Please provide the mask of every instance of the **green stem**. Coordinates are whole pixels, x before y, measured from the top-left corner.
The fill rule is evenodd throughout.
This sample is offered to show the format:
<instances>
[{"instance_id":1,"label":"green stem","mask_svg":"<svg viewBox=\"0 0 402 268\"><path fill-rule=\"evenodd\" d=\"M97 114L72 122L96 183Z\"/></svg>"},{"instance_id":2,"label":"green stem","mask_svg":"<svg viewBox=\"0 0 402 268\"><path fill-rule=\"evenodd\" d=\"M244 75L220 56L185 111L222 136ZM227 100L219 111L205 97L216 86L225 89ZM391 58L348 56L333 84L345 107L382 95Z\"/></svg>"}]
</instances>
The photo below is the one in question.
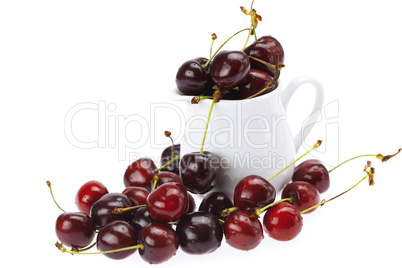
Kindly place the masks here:
<instances>
[{"instance_id":1,"label":"green stem","mask_svg":"<svg viewBox=\"0 0 402 268\"><path fill-rule=\"evenodd\" d=\"M93 244L85 248L77 250L79 251L77 252L83 252L88 250L94 247L97 243L98 242L94 242Z\"/></svg>"},{"instance_id":2,"label":"green stem","mask_svg":"<svg viewBox=\"0 0 402 268\"><path fill-rule=\"evenodd\" d=\"M299 213L302 214L303 214L311 210L323 205L328 202L333 200L343 195L348 192L354 188L368 177L370 176L368 175L367 175L358 182L350 188L342 193L335 196L318 204L304 210Z\"/></svg>"},{"instance_id":3,"label":"green stem","mask_svg":"<svg viewBox=\"0 0 402 268\"><path fill-rule=\"evenodd\" d=\"M240 33L244 31L249 30L249 28L244 28L246 29L243 29L237 32L226 40L215 52L209 60L205 63L204 68L206 68L210 62L211 62L214 57L227 42L235 36Z\"/></svg>"},{"instance_id":4,"label":"green stem","mask_svg":"<svg viewBox=\"0 0 402 268\"><path fill-rule=\"evenodd\" d=\"M46 181L47 184L49 189L50 189L50 192L53 200L56 205L59 209L65 213L66 211L61 208L56 201L52 191L52 189L50 181Z\"/></svg>"},{"instance_id":5,"label":"green stem","mask_svg":"<svg viewBox=\"0 0 402 268\"><path fill-rule=\"evenodd\" d=\"M347 160L336 166L329 171L327 172L330 173L339 167L348 162L355 159L362 157L375 157L378 155L371 154L367 154L365 155L361 155L353 157Z\"/></svg>"},{"instance_id":6,"label":"green stem","mask_svg":"<svg viewBox=\"0 0 402 268\"><path fill-rule=\"evenodd\" d=\"M200 153L203 154L204 146L205 141L206 137L209 124L211 115L212 113L213 108L215 103L215 99L212 99L210 110L209 112L207 121L205 130L201 146Z\"/></svg>"},{"instance_id":7,"label":"green stem","mask_svg":"<svg viewBox=\"0 0 402 268\"><path fill-rule=\"evenodd\" d=\"M125 212L137 209L142 207L146 207L146 204L141 204L143 205L139 205L125 208L116 208L112 210L112 214L121 214Z\"/></svg>"},{"instance_id":8,"label":"green stem","mask_svg":"<svg viewBox=\"0 0 402 268\"><path fill-rule=\"evenodd\" d=\"M255 25L253 17L253 8L254 0L253 0L251 4L251 7L250 11L252 24L254 36L255 38L256 43L258 40L255 29L256 28Z\"/></svg>"},{"instance_id":9,"label":"green stem","mask_svg":"<svg viewBox=\"0 0 402 268\"><path fill-rule=\"evenodd\" d=\"M292 195L291 197L285 198L274 202L269 204L264 207L260 209L257 209L256 211L257 215L259 215L266 210L271 207L279 203L285 202L287 201L291 203L295 202L294 201L294 197Z\"/></svg>"},{"instance_id":10,"label":"green stem","mask_svg":"<svg viewBox=\"0 0 402 268\"><path fill-rule=\"evenodd\" d=\"M278 172L270 178L269 177L268 182L270 181L281 173L285 170L291 166L296 162L302 158L306 155L320 146L322 142L322 140L319 140L315 143L317 144L314 144L313 148L309 150L298 158L291 163L283 169Z\"/></svg>"},{"instance_id":11,"label":"green stem","mask_svg":"<svg viewBox=\"0 0 402 268\"><path fill-rule=\"evenodd\" d=\"M176 155L176 156L166 163L159 168L155 169L155 172L158 172L173 162L173 161L177 160L180 156L181 155Z\"/></svg>"},{"instance_id":12,"label":"green stem","mask_svg":"<svg viewBox=\"0 0 402 268\"><path fill-rule=\"evenodd\" d=\"M123 251L136 249L141 248L139 249L144 249L144 248L143 244L136 245L134 246L121 248L113 250L97 252L85 252L69 250L63 246L63 245L58 242L55 243L56 247L63 252L66 252L72 254L88 255L101 254L105 254L118 252Z\"/></svg>"},{"instance_id":13,"label":"green stem","mask_svg":"<svg viewBox=\"0 0 402 268\"><path fill-rule=\"evenodd\" d=\"M254 26L250 26L249 33L248 35L245 43L241 50L241 51L245 51L244 50L246 47L249 41L250 36L252 31L252 27Z\"/></svg>"}]
</instances>

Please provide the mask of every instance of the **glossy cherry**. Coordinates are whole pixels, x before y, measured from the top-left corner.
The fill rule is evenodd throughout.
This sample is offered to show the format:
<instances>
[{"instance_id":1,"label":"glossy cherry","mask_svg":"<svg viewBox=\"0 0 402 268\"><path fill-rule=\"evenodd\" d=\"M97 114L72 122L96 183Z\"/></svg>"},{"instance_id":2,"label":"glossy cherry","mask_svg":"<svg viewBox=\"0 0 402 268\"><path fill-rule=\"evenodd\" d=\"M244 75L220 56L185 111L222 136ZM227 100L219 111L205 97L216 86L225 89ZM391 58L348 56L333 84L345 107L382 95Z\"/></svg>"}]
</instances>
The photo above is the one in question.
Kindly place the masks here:
<instances>
[{"instance_id":1,"label":"glossy cherry","mask_svg":"<svg viewBox=\"0 0 402 268\"><path fill-rule=\"evenodd\" d=\"M320 194L318 190L314 186L309 183L302 181L295 181L286 185L282 192L281 197L282 199L286 198L293 197L293 202L289 202L300 211L302 211L306 209L314 206L320 203ZM311 213L316 209L312 209L305 213Z\"/></svg>"},{"instance_id":2,"label":"glossy cherry","mask_svg":"<svg viewBox=\"0 0 402 268\"><path fill-rule=\"evenodd\" d=\"M108 251L128 247L135 246L137 243L137 233L127 222L123 221L115 221L108 224L101 228L98 234L97 239L97 247L99 251ZM104 255L110 258L115 259L123 259L133 254L137 249L130 249L132 250L127 250L110 253L105 253Z\"/></svg>"},{"instance_id":3,"label":"glossy cherry","mask_svg":"<svg viewBox=\"0 0 402 268\"><path fill-rule=\"evenodd\" d=\"M212 79L215 84L221 89L230 89L236 87L242 83L245 79L250 69L250 61L248 57L244 52L240 51L220 51L214 58L211 64L210 70Z\"/></svg>"},{"instance_id":4,"label":"glossy cherry","mask_svg":"<svg viewBox=\"0 0 402 268\"><path fill-rule=\"evenodd\" d=\"M165 148L162 153L161 156L161 167L172 159L172 146L168 146L170 147ZM179 174L179 166L180 158L179 158L175 160L167 166L161 169L161 171L169 171L174 173ZM174 154L175 156L180 155L180 144L174 144Z\"/></svg>"},{"instance_id":5,"label":"glossy cherry","mask_svg":"<svg viewBox=\"0 0 402 268\"><path fill-rule=\"evenodd\" d=\"M135 229L137 233L143 228L152 222L156 221L150 216L150 215L146 207L142 207L137 209L136 209L129 218L128 221L129 224Z\"/></svg>"},{"instance_id":6,"label":"glossy cherry","mask_svg":"<svg viewBox=\"0 0 402 268\"><path fill-rule=\"evenodd\" d=\"M261 208L275 201L276 191L272 184L265 179L257 175L251 175L247 176L240 181L238 183L235 188L234 195L234 205L239 209L245 210L250 209L254 209Z\"/></svg>"},{"instance_id":7,"label":"glossy cherry","mask_svg":"<svg viewBox=\"0 0 402 268\"><path fill-rule=\"evenodd\" d=\"M184 186L180 184L176 183L167 183L157 188L148 195L146 202L146 206L152 218L158 221L169 223L174 222L178 220L185 215L188 210L188 204L189 204L187 192Z\"/></svg>"},{"instance_id":8,"label":"glossy cherry","mask_svg":"<svg viewBox=\"0 0 402 268\"><path fill-rule=\"evenodd\" d=\"M269 82L272 82L273 78L273 77L266 72L258 69L252 68L249 72L246 78L246 81L240 85L239 86L239 91L238 89L240 99L244 99L253 95L259 92L267 86ZM266 94L274 90L274 86L273 88L268 89L263 92L257 96Z\"/></svg>"},{"instance_id":9,"label":"glossy cherry","mask_svg":"<svg viewBox=\"0 0 402 268\"><path fill-rule=\"evenodd\" d=\"M315 159L311 159L303 162L297 166L296 166L292 177L292 181L304 181L309 183L316 187L319 192L323 193L328 190L330 185L330 181L329 174L326 168L321 161Z\"/></svg>"},{"instance_id":10,"label":"glossy cherry","mask_svg":"<svg viewBox=\"0 0 402 268\"><path fill-rule=\"evenodd\" d=\"M142 187L137 187L133 186L131 187L127 187L122 193L128 197L130 201L132 206L137 206L142 205L146 203L147 196L148 196L150 192L146 189Z\"/></svg>"},{"instance_id":11,"label":"glossy cherry","mask_svg":"<svg viewBox=\"0 0 402 268\"><path fill-rule=\"evenodd\" d=\"M102 183L98 181L93 180L87 182L80 187L76 194L75 201L75 203L79 211L89 216L92 205L104 195L108 193L107 189Z\"/></svg>"},{"instance_id":12,"label":"glossy cherry","mask_svg":"<svg viewBox=\"0 0 402 268\"><path fill-rule=\"evenodd\" d=\"M127 211L120 214L116 213L112 213L115 208L127 208L132 206L131 202L127 196L121 193L108 193L98 200L94 204L91 209L91 217L96 227L100 228L107 224L116 220L127 220L131 213L131 211Z\"/></svg>"},{"instance_id":13,"label":"glossy cherry","mask_svg":"<svg viewBox=\"0 0 402 268\"><path fill-rule=\"evenodd\" d=\"M243 50L248 55L259 59L269 63L276 66L277 58L277 54L279 57L279 63L282 64L284 63L284 51L282 46L277 39L271 36L262 36L255 42L250 45ZM257 69L263 70L269 74L273 77L275 73L275 69L268 66L255 60L251 59L251 67Z\"/></svg>"},{"instance_id":14,"label":"glossy cherry","mask_svg":"<svg viewBox=\"0 0 402 268\"><path fill-rule=\"evenodd\" d=\"M226 219L224 225L224 232L227 243L231 246L238 249L247 251L256 248L260 243L264 237L263 232L263 228L259 220L249 211L242 210L238 210L231 213Z\"/></svg>"},{"instance_id":15,"label":"glossy cherry","mask_svg":"<svg viewBox=\"0 0 402 268\"><path fill-rule=\"evenodd\" d=\"M158 264L164 262L168 260L175 255L178 249L179 245L178 238L176 232L172 228L167 225L157 222L152 222L141 230L138 235L139 243L143 245L143 249L139 248L139 253L142 259L151 264Z\"/></svg>"},{"instance_id":16,"label":"glossy cherry","mask_svg":"<svg viewBox=\"0 0 402 268\"><path fill-rule=\"evenodd\" d=\"M152 190L153 186L154 178L156 166L152 159L145 157L137 160L132 163L126 170L124 176L124 185L127 187L132 186L136 186L143 187L150 191Z\"/></svg>"},{"instance_id":17,"label":"glossy cherry","mask_svg":"<svg viewBox=\"0 0 402 268\"><path fill-rule=\"evenodd\" d=\"M176 84L178 89L185 95L190 95L195 96L203 94L207 90L213 86L208 67L204 69L204 66L208 59L200 57L186 61L182 64L178 71L176 75Z\"/></svg>"},{"instance_id":18,"label":"glossy cherry","mask_svg":"<svg viewBox=\"0 0 402 268\"><path fill-rule=\"evenodd\" d=\"M234 205L231 199L223 192L211 192L206 195L201 202L199 207L199 211L204 211L209 212L213 215L217 217L222 219L221 214L222 210L230 208L234 206Z\"/></svg>"},{"instance_id":19,"label":"glossy cherry","mask_svg":"<svg viewBox=\"0 0 402 268\"><path fill-rule=\"evenodd\" d=\"M263 223L264 231L272 238L281 241L286 241L294 239L301 231L303 224L303 219L298 209L297 209L292 205L287 202L282 202L275 205L268 209L263 218Z\"/></svg>"},{"instance_id":20,"label":"glossy cherry","mask_svg":"<svg viewBox=\"0 0 402 268\"><path fill-rule=\"evenodd\" d=\"M181 184L183 184L183 183L179 175L175 173L167 171L160 171L158 174L158 178L157 182L156 187L158 187L166 183L173 182Z\"/></svg>"},{"instance_id":21,"label":"glossy cherry","mask_svg":"<svg viewBox=\"0 0 402 268\"><path fill-rule=\"evenodd\" d=\"M180 162L180 175L183 183L187 189L189 191L196 194L202 194L206 193L212 189L216 184L219 178L221 168L219 159L214 155L205 151L204 153L189 153L183 156Z\"/></svg>"},{"instance_id":22,"label":"glossy cherry","mask_svg":"<svg viewBox=\"0 0 402 268\"><path fill-rule=\"evenodd\" d=\"M79 212L65 212L58 216L55 228L56 234L60 242L66 246L77 248L83 248L89 245L93 240L95 236L95 226L91 218L87 215L83 213Z\"/></svg>"},{"instance_id":23,"label":"glossy cherry","mask_svg":"<svg viewBox=\"0 0 402 268\"><path fill-rule=\"evenodd\" d=\"M176 232L178 236L181 249L187 253L192 254L202 254L209 253L214 251L220 247L223 236L223 230L218 218L207 212L201 211L197 211L199 212L194 212L183 217L178 223L176 228Z\"/></svg>"}]
</instances>

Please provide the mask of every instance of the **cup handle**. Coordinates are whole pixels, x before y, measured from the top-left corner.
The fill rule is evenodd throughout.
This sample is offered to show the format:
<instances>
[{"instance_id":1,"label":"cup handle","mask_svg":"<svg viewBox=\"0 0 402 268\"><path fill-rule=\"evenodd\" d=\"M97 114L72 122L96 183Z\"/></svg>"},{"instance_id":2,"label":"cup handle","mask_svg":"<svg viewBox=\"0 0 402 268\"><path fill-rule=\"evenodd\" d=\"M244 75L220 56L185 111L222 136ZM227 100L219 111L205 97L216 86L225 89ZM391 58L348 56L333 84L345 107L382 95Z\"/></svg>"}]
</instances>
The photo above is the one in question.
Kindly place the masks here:
<instances>
[{"instance_id":1,"label":"cup handle","mask_svg":"<svg viewBox=\"0 0 402 268\"><path fill-rule=\"evenodd\" d=\"M314 78L310 77L300 77L291 81L289 85L285 89L282 93L281 98L283 106L285 113L286 113L289 102L291 98L296 91L301 86L305 84L310 84L314 86L315 90L315 102L311 113L308 117L303 123L302 127L298 133L294 138L294 142L296 153L300 147L302 143L304 138L308 135L316 121L320 117L321 113L319 111L322 109L324 100L324 90L322 85L319 81Z\"/></svg>"}]
</instances>

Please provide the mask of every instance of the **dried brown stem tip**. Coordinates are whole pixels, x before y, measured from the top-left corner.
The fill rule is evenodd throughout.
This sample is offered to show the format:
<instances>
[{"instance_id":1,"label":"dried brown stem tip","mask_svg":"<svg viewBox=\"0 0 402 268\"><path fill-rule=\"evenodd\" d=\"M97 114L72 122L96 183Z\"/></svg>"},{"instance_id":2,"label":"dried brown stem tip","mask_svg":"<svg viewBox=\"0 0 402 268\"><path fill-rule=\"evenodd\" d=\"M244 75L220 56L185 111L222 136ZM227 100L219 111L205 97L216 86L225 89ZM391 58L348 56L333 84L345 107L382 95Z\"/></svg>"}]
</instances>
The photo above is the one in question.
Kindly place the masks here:
<instances>
[{"instance_id":1,"label":"dried brown stem tip","mask_svg":"<svg viewBox=\"0 0 402 268\"><path fill-rule=\"evenodd\" d=\"M374 181L374 175L375 171L374 167L371 167L371 162L369 161L367 161L367 163L364 169L365 172L367 173L369 185L372 186L375 184Z\"/></svg>"},{"instance_id":2,"label":"dried brown stem tip","mask_svg":"<svg viewBox=\"0 0 402 268\"><path fill-rule=\"evenodd\" d=\"M223 96L222 92L219 88L217 89L213 92L213 99L215 103L218 103L221 99Z\"/></svg>"},{"instance_id":3,"label":"dried brown stem tip","mask_svg":"<svg viewBox=\"0 0 402 268\"><path fill-rule=\"evenodd\" d=\"M212 39L212 40L216 40L217 38L217 36L214 32L212 35L211 33Z\"/></svg>"},{"instance_id":4,"label":"dried brown stem tip","mask_svg":"<svg viewBox=\"0 0 402 268\"><path fill-rule=\"evenodd\" d=\"M169 131L165 131L164 133L166 137L170 137L171 136L171 132Z\"/></svg>"},{"instance_id":5,"label":"dried brown stem tip","mask_svg":"<svg viewBox=\"0 0 402 268\"><path fill-rule=\"evenodd\" d=\"M201 98L200 96L196 96L191 99L191 104L198 104L200 102Z\"/></svg>"},{"instance_id":6,"label":"dried brown stem tip","mask_svg":"<svg viewBox=\"0 0 402 268\"><path fill-rule=\"evenodd\" d=\"M376 157L383 162L386 162L387 161L398 154L402 151L402 148L400 148L396 153L392 155L388 155L384 156L382 154L378 154Z\"/></svg>"}]
</instances>

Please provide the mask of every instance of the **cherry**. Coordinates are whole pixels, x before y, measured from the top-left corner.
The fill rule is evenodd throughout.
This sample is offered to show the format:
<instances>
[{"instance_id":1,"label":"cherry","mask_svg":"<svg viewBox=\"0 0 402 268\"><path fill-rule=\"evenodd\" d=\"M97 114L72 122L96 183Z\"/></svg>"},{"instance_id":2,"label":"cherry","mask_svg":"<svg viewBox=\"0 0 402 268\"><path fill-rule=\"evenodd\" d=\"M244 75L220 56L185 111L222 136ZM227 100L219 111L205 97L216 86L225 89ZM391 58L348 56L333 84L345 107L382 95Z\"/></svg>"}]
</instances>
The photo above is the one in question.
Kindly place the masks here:
<instances>
[{"instance_id":1,"label":"cherry","mask_svg":"<svg viewBox=\"0 0 402 268\"><path fill-rule=\"evenodd\" d=\"M168 146L170 147L165 148L162 153L161 156L161 166L172 160L172 146ZM167 166L161 169L161 171L169 171L174 173L179 174L179 165L180 159L178 159L176 160ZM178 155L180 155L180 144L174 144L173 147L174 147L173 151L175 156Z\"/></svg>"},{"instance_id":2,"label":"cherry","mask_svg":"<svg viewBox=\"0 0 402 268\"><path fill-rule=\"evenodd\" d=\"M188 204L189 204L187 192L184 186L180 184L176 183L166 183L156 189L149 194L146 202L146 206L152 218L158 221L167 223L174 222L178 220L185 215L188 210Z\"/></svg>"},{"instance_id":3,"label":"cherry","mask_svg":"<svg viewBox=\"0 0 402 268\"><path fill-rule=\"evenodd\" d=\"M221 212L225 209L233 207L234 205L231 199L223 192L212 192L205 196L202 201L199 207L199 211L204 211L209 212L215 216L222 219L224 217L221 217Z\"/></svg>"},{"instance_id":4,"label":"cherry","mask_svg":"<svg viewBox=\"0 0 402 268\"><path fill-rule=\"evenodd\" d=\"M197 194L202 194L206 193L212 189L216 184L218 180L221 168L219 160L214 154L206 152L202 153L189 153L183 156L180 162L180 175L183 182L188 191Z\"/></svg>"},{"instance_id":5,"label":"cherry","mask_svg":"<svg viewBox=\"0 0 402 268\"><path fill-rule=\"evenodd\" d=\"M222 99L229 100L239 100L240 98L239 90L233 89L227 89L224 94Z\"/></svg>"},{"instance_id":6,"label":"cherry","mask_svg":"<svg viewBox=\"0 0 402 268\"><path fill-rule=\"evenodd\" d=\"M227 243L231 246L238 249L247 251L253 249L258 246L264 237L263 232L263 228L260 222L250 211L240 210L236 210L229 215L225 221L224 226L224 232Z\"/></svg>"},{"instance_id":7,"label":"cherry","mask_svg":"<svg viewBox=\"0 0 402 268\"><path fill-rule=\"evenodd\" d=\"M142 205L146 203L147 196L148 196L150 192L146 189L142 187L137 187L133 186L131 187L127 187L122 193L128 197L132 206L137 206Z\"/></svg>"},{"instance_id":8,"label":"cherry","mask_svg":"<svg viewBox=\"0 0 402 268\"><path fill-rule=\"evenodd\" d=\"M243 210L261 208L271 203L275 200L276 191L272 184L265 179L257 175L252 175L248 176L239 181L235 188L234 195L234 205L239 209Z\"/></svg>"},{"instance_id":9,"label":"cherry","mask_svg":"<svg viewBox=\"0 0 402 268\"><path fill-rule=\"evenodd\" d=\"M87 182L80 187L76 194L75 201L75 203L79 211L89 216L92 205L104 195L108 193L107 189L102 183L98 181L93 180Z\"/></svg>"},{"instance_id":10,"label":"cherry","mask_svg":"<svg viewBox=\"0 0 402 268\"><path fill-rule=\"evenodd\" d=\"M304 161L295 168L292 178L292 181L304 181L309 183L316 187L319 192L323 193L329 189L330 183L329 173L323 164L319 160L313 159Z\"/></svg>"},{"instance_id":11,"label":"cherry","mask_svg":"<svg viewBox=\"0 0 402 268\"><path fill-rule=\"evenodd\" d=\"M175 173L167 171L161 171L156 175L158 176L157 180L156 187L158 187L166 183L173 182L181 184L183 184L183 183L179 175Z\"/></svg>"},{"instance_id":12,"label":"cherry","mask_svg":"<svg viewBox=\"0 0 402 268\"><path fill-rule=\"evenodd\" d=\"M268 209L263 218L263 222L264 230L271 238L281 241L286 241L291 240L297 236L301 231L303 224L303 219L298 209L293 206L287 202L282 202L275 205Z\"/></svg>"},{"instance_id":13,"label":"cherry","mask_svg":"<svg viewBox=\"0 0 402 268\"><path fill-rule=\"evenodd\" d=\"M154 220L150 215L146 207L142 207L140 208L139 208L133 212L128 221L131 226L135 229L137 233L143 228L152 222L154 222Z\"/></svg>"},{"instance_id":14,"label":"cherry","mask_svg":"<svg viewBox=\"0 0 402 268\"><path fill-rule=\"evenodd\" d=\"M179 242L181 249L187 253L194 254L202 254L209 253L214 251L220 247L223 236L223 230L218 218L207 212L201 211L197 211L199 212L194 212L183 217L178 223L176 228L176 232L178 236Z\"/></svg>"},{"instance_id":15,"label":"cherry","mask_svg":"<svg viewBox=\"0 0 402 268\"><path fill-rule=\"evenodd\" d=\"M266 72L258 69L252 68L249 72L246 78L246 81L240 85L239 86L239 97L240 99L244 99L250 97L259 92L266 87L267 87L268 83L273 81L273 77ZM274 87L266 90L259 95L263 95L266 94L274 90Z\"/></svg>"},{"instance_id":16,"label":"cherry","mask_svg":"<svg viewBox=\"0 0 402 268\"><path fill-rule=\"evenodd\" d=\"M250 45L244 49L245 54L259 59L274 65L277 63L276 57L279 56L279 63L282 64L284 63L284 51L281 45L278 40L271 36L262 36L255 42ZM252 59L251 61L251 67L253 68L262 70L268 73L269 75L274 76L275 72L275 69L271 67Z\"/></svg>"},{"instance_id":17,"label":"cherry","mask_svg":"<svg viewBox=\"0 0 402 268\"><path fill-rule=\"evenodd\" d=\"M75 248L83 248L89 245L93 240L95 236L95 226L91 218L87 215L83 213L79 212L65 212L58 216L55 228L57 237L61 243L67 246Z\"/></svg>"},{"instance_id":18,"label":"cherry","mask_svg":"<svg viewBox=\"0 0 402 268\"><path fill-rule=\"evenodd\" d=\"M209 60L205 58L199 57L187 61L182 64L178 71L176 75L176 84L178 89L185 95L191 95L196 96L202 94L213 86L211 78L209 73L208 66L206 69L204 66Z\"/></svg>"},{"instance_id":19,"label":"cherry","mask_svg":"<svg viewBox=\"0 0 402 268\"><path fill-rule=\"evenodd\" d=\"M113 210L117 208L127 208L132 206L130 201L128 197L121 193L108 193L102 197L97 201L92 206L90 214L93 221L96 227L100 228L105 225L116 220L127 220L132 212L130 211L119 213L113 213Z\"/></svg>"},{"instance_id":20,"label":"cherry","mask_svg":"<svg viewBox=\"0 0 402 268\"><path fill-rule=\"evenodd\" d=\"M179 247L179 243L177 235L175 231L170 227L164 224L157 222L152 222L141 230L138 235L139 243L143 245L143 249L139 248L139 253L142 259L151 264L158 264L164 262L168 260L175 255Z\"/></svg>"},{"instance_id":21,"label":"cherry","mask_svg":"<svg viewBox=\"0 0 402 268\"><path fill-rule=\"evenodd\" d=\"M150 158L145 157L137 160L132 163L126 170L124 176L124 183L126 187L132 186L136 186L143 187L150 191L152 190L153 186L154 178L156 166Z\"/></svg>"},{"instance_id":22,"label":"cherry","mask_svg":"<svg viewBox=\"0 0 402 268\"><path fill-rule=\"evenodd\" d=\"M211 64L210 70L212 79L215 84L221 89L228 89L236 87L244 81L250 69L250 61L248 57L244 52L240 51L220 51L214 58Z\"/></svg>"},{"instance_id":23,"label":"cherry","mask_svg":"<svg viewBox=\"0 0 402 268\"><path fill-rule=\"evenodd\" d=\"M315 205L320 202L320 194L318 190L314 186L309 183L302 181L295 181L286 185L282 192L281 199L292 197L294 201L289 202L300 211L302 211ZM307 212L308 213L314 211L314 209Z\"/></svg>"},{"instance_id":24,"label":"cherry","mask_svg":"<svg viewBox=\"0 0 402 268\"><path fill-rule=\"evenodd\" d=\"M135 246L137 243L137 233L127 222L123 221L115 221L108 224L101 228L98 234L97 239L97 246L98 250L103 251L108 251L122 248ZM121 251L110 253L103 254L106 256L113 259L123 259L133 254L136 249L132 249L130 250Z\"/></svg>"},{"instance_id":25,"label":"cherry","mask_svg":"<svg viewBox=\"0 0 402 268\"><path fill-rule=\"evenodd\" d=\"M188 209L186 214L192 213L192 212L196 211L197 207L194 197L189 193L187 191L188 201Z\"/></svg>"}]
</instances>

